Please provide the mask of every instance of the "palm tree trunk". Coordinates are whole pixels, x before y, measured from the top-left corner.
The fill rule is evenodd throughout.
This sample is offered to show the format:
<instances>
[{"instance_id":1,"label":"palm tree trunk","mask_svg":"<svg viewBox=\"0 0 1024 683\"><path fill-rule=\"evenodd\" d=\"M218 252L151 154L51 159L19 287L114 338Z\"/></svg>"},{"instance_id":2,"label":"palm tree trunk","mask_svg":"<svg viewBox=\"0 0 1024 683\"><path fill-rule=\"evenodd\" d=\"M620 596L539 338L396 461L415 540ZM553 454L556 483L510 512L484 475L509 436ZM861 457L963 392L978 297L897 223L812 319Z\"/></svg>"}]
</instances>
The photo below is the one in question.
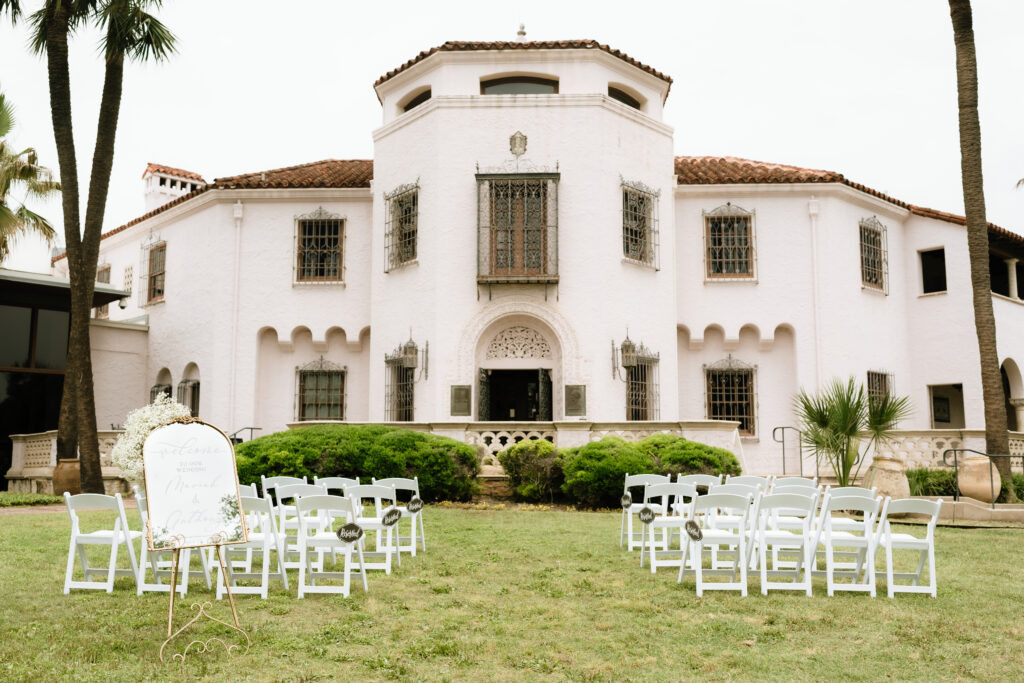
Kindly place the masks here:
<instances>
[{"instance_id":1,"label":"palm tree trunk","mask_svg":"<svg viewBox=\"0 0 1024 683\"><path fill-rule=\"evenodd\" d=\"M980 359L986 435L986 451L992 454L1009 454L1008 426L996 342L996 332L990 281L988 234L983 186L980 125L978 111L977 67L970 0L949 0L955 43L962 177L976 329ZM1010 480L1009 458L997 458L997 466L1005 482ZM1016 499L1010 486L1010 497Z\"/></svg>"},{"instance_id":2,"label":"palm tree trunk","mask_svg":"<svg viewBox=\"0 0 1024 683\"><path fill-rule=\"evenodd\" d=\"M84 274L95 274L114 153L115 140L123 83L123 56L114 54L106 59L104 83L100 106L81 250L80 267ZM72 320L84 328L77 339L76 354L81 365L77 378L78 407L77 418L83 491L103 492L102 470L98 442L89 324L95 280L92 276L82 287L72 289Z\"/></svg>"}]
</instances>

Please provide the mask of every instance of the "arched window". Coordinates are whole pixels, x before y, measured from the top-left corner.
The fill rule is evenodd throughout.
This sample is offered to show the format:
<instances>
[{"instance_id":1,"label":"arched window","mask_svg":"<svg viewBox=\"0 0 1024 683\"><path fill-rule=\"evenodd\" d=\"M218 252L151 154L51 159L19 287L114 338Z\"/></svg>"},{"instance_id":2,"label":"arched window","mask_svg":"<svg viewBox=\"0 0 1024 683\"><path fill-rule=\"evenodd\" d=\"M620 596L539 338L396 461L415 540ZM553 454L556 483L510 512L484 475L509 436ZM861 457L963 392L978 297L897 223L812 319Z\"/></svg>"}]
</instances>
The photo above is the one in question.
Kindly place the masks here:
<instances>
[{"instance_id":1,"label":"arched window","mask_svg":"<svg viewBox=\"0 0 1024 683\"><path fill-rule=\"evenodd\" d=\"M427 89L415 96L402 106L403 112L408 112L431 98L431 89L427 87Z\"/></svg>"},{"instance_id":2,"label":"arched window","mask_svg":"<svg viewBox=\"0 0 1024 683\"><path fill-rule=\"evenodd\" d=\"M633 108L637 109L641 109L641 102L636 98L625 91L619 88L609 85L608 88L608 96Z\"/></svg>"},{"instance_id":3,"label":"arched window","mask_svg":"<svg viewBox=\"0 0 1024 683\"><path fill-rule=\"evenodd\" d=\"M200 384L198 367L193 363L189 363L184 372L184 378L177 384L177 402L187 407L193 417L199 417Z\"/></svg>"},{"instance_id":4,"label":"arched window","mask_svg":"<svg viewBox=\"0 0 1024 683\"><path fill-rule=\"evenodd\" d=\"M519 94L558 94L558 80L549 78L529 76L510 76L485 80L481 80L481 94L488 95Z\"/></svg>"}]
</instances>

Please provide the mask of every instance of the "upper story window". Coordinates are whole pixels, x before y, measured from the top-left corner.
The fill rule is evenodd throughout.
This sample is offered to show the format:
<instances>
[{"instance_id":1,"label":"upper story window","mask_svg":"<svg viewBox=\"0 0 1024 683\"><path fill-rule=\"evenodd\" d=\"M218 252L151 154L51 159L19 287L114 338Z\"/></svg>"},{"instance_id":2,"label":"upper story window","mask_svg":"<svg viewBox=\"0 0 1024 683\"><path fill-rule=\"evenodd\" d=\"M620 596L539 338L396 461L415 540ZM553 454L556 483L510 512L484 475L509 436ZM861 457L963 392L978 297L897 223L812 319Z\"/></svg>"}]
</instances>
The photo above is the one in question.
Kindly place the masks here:
<instances>
[{"instance_id":1,"label":"upper story window","mask_svg":"<svg viewBox=\"0 0 1024 683\"><path fill-rule=\"evenodd\" d=\"M100 266L97 270L96 282L109 284L111 276L111 268L108 264L104 266ZM109 304L105 304L95 309L95 314L97 318L107 318L109 314Z\"/></svg>"},{"instance_id":2,"label":"upper story window","mask_svg":"<svg viewBox=\"0 0 1024 683\"><path fill-rule=\"evenodd\" d=\"M867 395L869 402L874 403L882 399L891 393L892 387L892 378L890 374L882 371L867 371Z\"/></svg>"},{"instance_id":3,"label":"upper story window","mask_svg":"<svg viewBox=\"0 0 1024 683\"><path fill-rule=\"evenodd\" d=\"M608 96L633 108L640 110L642 105L640 101L622 89L609 85L608 88Z\"/></svg>"},{"instance_id":4,"label":"upper story window","mask_svg":"<svg viewBox=\"0 0 1024 683\"><path fill-rule=\"evenodd\" d=\"M408 112L427 101L431 98L431 90L429 88L410 99L402 108L404 112Z\"/></svg>"},{"instance_id":5,"label":"upper story window","mask_svg":"<svg viewBox=\"0 0 1024 683\"><path fill-rule=\"evenodd\" d=\"M705 244L706 278L711 279L752 279L756 278L755 265L754 213L730 203L726 204L704 214L705 224Z\"/></svg>"},{"instance_id":6,"label":"upper story window","mask_svg":"<svg viewBox=\"0 0 1024 683\"><path fill-rule=\"evenodd\" d=\"M729 420L739 422L739 434L746 436L756 436L755 405L756 400L755 383L755 367L729 357L705 367L706 389L706 409L707 419L718 420Z\"/></svg>"},{"instance_id":7,"label":"upper story window","mask_svg":"<svg viewBox=\"0 0 1024 683\"><path fill-rule=\"evenodd\" d=\"M344 279L343 256L344 234L344 218L327 212L321 207L312 213L296 217L296 238L295 281L299 283L341 283Z\"/></svg>"},{"instance_id":8,"label":"upper story window","mask_svg":"<svg viewBox=\"0 0 1024 683\"><path fill-rule=\"evenodd\" d=\"M165 291L166 259L166 243L160 243L150 248L149 252L149 256L147 284L147 303L157 302L164 299Z\"/></svg>"},{"instance_id":9,"label":"upper story window","mask_svg":"<svg viewBox=\"0 0 1024 683\"><path fill-rule=\"evenodd\" d=\"M521 94L558 94L558 80L549 78L529 76L511 76L481 80L481 94L486 95Z\"/></svg>"},{"instance_id":10,"label":"upper story window","mask_svg":"<svg viewBox=\"0 0 1024 683\"><path fill-rule=\"evenodd\" d=\"M418 241L418 185L404 185L385 196L386 220L385 244L386 256L386 271L416 260Z\"/></svg>"},{"instance_id":11,"label":"upper story window","mask_svg":"<svg viewBox=\"0 0 1024 683\"><path fill-rule=\"evenodd\" d=\"M622 184L622 226L623 254L625 258L658 268L658 199L659 193L640 183L624 182Z\"/></svg>"},{"instance_id":12,"label":"upper story window","mask_svg":"<svg viewBox=\"0 0 1024 683\"><path fill-rule=\"evenodd\" d=\"M946 272L944 248L920 252L922 283L922 292L926 294L943 292L947 292Z\"/></svg>"},{"instance_id":13,"label":"upper story window","mask_svg":"<svg viewBox=\"0 0 1024 683\"><path fill-rule=\"evenodd\" d=\"M557 196L558 174L535 173L518 175L496 174L478 174L478 282L500 283L529 282L557 282Z\"/></svg>"},{"instance_id":14,"label":"upper story window","mask_svg":"<svg viewBox=\"0 0 1024 683\"><path fill-rule=\"evenodd\" d=\"M297 369L296 375L297 387L297 416L298 421L315 420L345 420L345 381L347 372L344 368L322 358Z\"/></svg>"},{"instance_id":15,"label":"upper story window","mask_svg":"<svg viewBox=\"0 0 1024 683\"><path fill-rule=\"evenodd\" d=\"M887 253L887 245L886 228L875 216L870 218L862 219L859 224L861 274L863 287L878 290L888 294Z\"/></svg>"}]
</instances>

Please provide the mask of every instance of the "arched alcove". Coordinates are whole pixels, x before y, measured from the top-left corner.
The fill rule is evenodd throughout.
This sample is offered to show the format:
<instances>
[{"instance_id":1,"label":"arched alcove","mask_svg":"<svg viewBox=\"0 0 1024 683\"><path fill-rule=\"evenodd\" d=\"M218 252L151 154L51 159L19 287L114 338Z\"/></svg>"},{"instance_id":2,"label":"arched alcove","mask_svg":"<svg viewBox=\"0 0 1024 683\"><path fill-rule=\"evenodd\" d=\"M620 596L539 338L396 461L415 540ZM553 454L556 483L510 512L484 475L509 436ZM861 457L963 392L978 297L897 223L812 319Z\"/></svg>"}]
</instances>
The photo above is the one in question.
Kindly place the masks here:
<instances>
[{"instance_id":1,"label":"arched alcove","mask_svg":"<svg viewBox=\"0 0 1024 683\"><path fill-rule=\"evenodd\" d=\"M498 318L485 327L478 337L475 352L475 365L478 369L476 412L479 420L516 421L550 421L563 410L558 394L563 382L561 367L562 353L557 334L546 322L534 316L518 313Z\"/></svg>"}]
</instances>

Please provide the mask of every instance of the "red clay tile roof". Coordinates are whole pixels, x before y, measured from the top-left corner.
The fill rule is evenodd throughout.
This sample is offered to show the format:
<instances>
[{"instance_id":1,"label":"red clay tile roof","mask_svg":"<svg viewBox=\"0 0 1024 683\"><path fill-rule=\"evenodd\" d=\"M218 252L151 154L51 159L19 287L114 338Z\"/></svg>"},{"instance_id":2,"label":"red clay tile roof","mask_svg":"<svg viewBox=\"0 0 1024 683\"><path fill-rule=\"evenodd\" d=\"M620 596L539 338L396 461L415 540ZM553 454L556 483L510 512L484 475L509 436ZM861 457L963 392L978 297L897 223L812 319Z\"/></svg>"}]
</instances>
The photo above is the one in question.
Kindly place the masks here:
<instances>
[{"instance_id":1,"label":"red clay tile roof","mask_svg":"<svg viewBox=\"0 0 1024 683\"><path fill-rule=\"evenodd\" d=\"M504 50L579 49L598 49L614 56L668 83L670 88L672 83L671 77L640 62L620 51L593 40L566 40L564 41L537 41L523 42L513 41L481 42L449 41L441 45L421 52L415 57L393 70L378 78L374 85L376 87L428 57L438 52L471 51Z\"/></svg>"},{"instance_id":2,"label":"red clay tile roof","mask_svg":"<svg viewBox=\"0 0 1024 683\"><path fill-rule=\"evenodd\" d=\"M719 184L840 183L908 210L913 214L966 226L966 218L955 214L910 204L848 179L840 173L751 160L734 157L690 157L684 156L675 158L675 171L679 185ZM990 235L998 236L1019 246L1024 246L1024 237L992 223L988 223Z\"/></svg>"},{"instance_id":3,"label":"red clay tile roof","mask_svg":"<svg viewBox=\"0 0 1024 683\"><path fill-rule=\"evenodd\" d=\"M197 173L153 163L148 163L146 169L143 174L143 178L150 173L163 173L204 183L207 182Z\"/></svg>"},{"instance_id":4,"label":"red clay tile roof","mask_svg":"<svg viewBox=\"0 0 1024 683\"><path fill-rule=\"evenodd\" d=\"M101 239L112 236L205 192L215 189L305 188L368 188L373 176L373 160L324 160L300 165L215 179L212 184L204 185L122 225L102 234ZM65 253L50 259L53 264L65 257Z\"/></svg>"}]
</instances>

